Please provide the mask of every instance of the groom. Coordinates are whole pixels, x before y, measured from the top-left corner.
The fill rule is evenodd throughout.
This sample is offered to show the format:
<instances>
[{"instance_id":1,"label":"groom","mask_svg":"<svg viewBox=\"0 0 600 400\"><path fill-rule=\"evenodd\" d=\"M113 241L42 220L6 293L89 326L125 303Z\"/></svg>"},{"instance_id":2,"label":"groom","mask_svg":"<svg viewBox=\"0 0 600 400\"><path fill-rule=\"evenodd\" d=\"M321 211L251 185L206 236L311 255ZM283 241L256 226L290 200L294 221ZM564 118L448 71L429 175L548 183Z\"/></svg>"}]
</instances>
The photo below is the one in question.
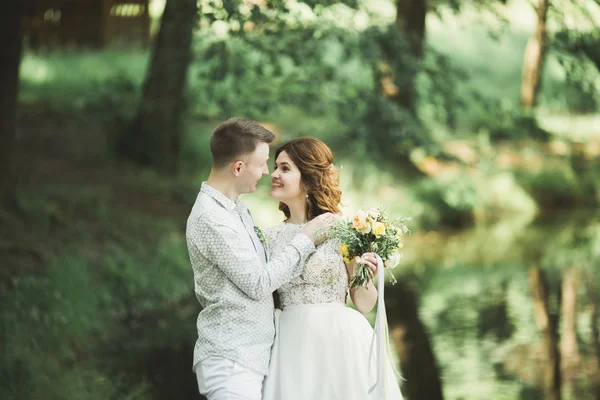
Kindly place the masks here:
<instances>
[{"instance_id":1,"label":"groom","mask_svg":"<svg viewBox=\"0 0 600 400\"><path fill-rule=\"evenodd\" d=\"M199 391L210 400L224 400L235 399L260 400L263 380L267 373L271 348L274 338L274 309L272 293L283 284L300 275L306 258L326 236L316 233L330 226L336 218L331 214L324 214L309 222L284 250L267 261L267 254L253 220L245 204L238 199L239 194L254 192L261 177L268 174L269 145L274 139L273 133L254 122L238 118L233 118L219 124L211 135L210 142L213 164L209 178L202 186L187 222L186 236L189 254L193 270L196 296L203 308L197 319L198 339L195 346L193 368L197 376Z\"/></svg>"}]
</instances>

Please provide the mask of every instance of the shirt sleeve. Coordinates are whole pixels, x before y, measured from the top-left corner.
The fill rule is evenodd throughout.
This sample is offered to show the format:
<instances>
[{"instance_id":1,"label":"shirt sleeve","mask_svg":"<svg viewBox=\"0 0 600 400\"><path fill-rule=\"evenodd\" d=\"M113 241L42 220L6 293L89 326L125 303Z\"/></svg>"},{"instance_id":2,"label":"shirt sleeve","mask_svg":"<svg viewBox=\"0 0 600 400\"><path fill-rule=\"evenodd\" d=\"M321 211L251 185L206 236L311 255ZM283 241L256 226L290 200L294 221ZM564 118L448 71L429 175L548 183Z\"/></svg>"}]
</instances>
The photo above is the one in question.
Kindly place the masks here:
<instances>
[{"instance_id":1,"label":"shirt sleeve","mask_svg":"<svg viewBox=\"0 0 600 400\"><path fill-rule=\"evenodd\" d=\"M273 227L266 228L264 232L267 244L266 244L265 248L270 258L273 256L274 247L272 244L277 239L276 234L277 236L277 230L276 226L271 226Z\"/></svg>"},{"instance_id":2,"label":"shirt sleeve","mask_svg":"<svg viewBox=\"0 0 600 400\"><path fill-rule=\"evenodd\" d=\"M205 214L196 221L195 228L190 232L189 239L202 255L213 263L242 291L252 299L259 300L269 296L283 284L298 276L302 273L306 257L315 251L315 247L312 241L304 234L299 234L281 251L274 255L268 263L264 264L260 259L250 241L241 236L249 234L244 230L239 231L209 215Z\"/></svg>"}]
</instances>

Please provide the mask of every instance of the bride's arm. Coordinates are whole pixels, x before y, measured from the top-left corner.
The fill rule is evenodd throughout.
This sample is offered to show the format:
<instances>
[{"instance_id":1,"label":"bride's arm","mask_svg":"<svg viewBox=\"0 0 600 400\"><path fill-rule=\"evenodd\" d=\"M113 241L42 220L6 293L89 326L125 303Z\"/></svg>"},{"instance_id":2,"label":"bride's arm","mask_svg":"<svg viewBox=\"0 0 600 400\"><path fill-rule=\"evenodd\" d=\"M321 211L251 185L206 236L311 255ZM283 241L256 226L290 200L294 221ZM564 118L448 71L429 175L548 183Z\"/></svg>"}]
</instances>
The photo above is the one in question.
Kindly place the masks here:
<instances>
[{"instance_id":1,"label":"bride's arm","mask_svg":"<svg viewBox=\"0 0 600 400\"><path fill-rule=\"evenodd\" d=\"M371 311L375 305L377 301L377 289L374 284L370 279L366 287L361 287L353 289L350 289L350 296L353 303L358 310L363 313L367 313ZM354 270L357 266L356 259L351 262L346 264L349 280L349 282L354 273Z\"/></svg>"}]
</instances>

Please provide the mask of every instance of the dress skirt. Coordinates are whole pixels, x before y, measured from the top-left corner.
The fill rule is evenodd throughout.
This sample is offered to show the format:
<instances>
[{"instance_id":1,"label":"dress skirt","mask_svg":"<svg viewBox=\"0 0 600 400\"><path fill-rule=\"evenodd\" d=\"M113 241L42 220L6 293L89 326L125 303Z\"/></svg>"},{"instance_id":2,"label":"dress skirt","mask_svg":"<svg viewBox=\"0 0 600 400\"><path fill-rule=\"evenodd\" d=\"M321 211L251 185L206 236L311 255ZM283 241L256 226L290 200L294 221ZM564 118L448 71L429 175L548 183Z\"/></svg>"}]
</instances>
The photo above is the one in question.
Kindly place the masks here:
<instances>
[{"instance_id":1,"label":"dress skirt","mask_svg":"<svg viewBox=\"0 0 600 400\"><path fill-rule=\"evenodd\" d=\"M286 306L283 311L276 310L276 335L270 363L269 373L265 380L263 400L384 400L376 398L377 389L369 395L369 390L376 381L376 357L373 355L369 372L369 356L373 330L364 316L359 312L340 303ZM396 378L389 360L386 360L384 387L385 400L401 400L402 396Z\"/></svg>"}]
</instances>

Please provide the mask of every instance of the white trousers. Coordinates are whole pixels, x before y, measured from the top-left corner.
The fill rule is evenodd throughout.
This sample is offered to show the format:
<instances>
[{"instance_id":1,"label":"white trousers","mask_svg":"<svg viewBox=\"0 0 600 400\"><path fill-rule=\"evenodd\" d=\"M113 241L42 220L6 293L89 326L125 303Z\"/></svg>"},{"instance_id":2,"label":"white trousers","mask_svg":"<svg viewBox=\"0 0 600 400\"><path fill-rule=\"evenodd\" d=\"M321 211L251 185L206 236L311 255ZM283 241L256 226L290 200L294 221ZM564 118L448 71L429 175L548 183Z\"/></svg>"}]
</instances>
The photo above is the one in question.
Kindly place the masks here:
<instances>
[{"instance_id":1,"label":"white trousers","mask_svg":"<svg viewBox=\"0 0 600 400\"><path fill-rule=\"evenodd\" d=\"M200 394L206 396L208 400L261 400L263 383L265 376L234 361L223 357L213 356L198 363L194 369L197 376L198 385Z\"/></svg>"}]
</instances>

